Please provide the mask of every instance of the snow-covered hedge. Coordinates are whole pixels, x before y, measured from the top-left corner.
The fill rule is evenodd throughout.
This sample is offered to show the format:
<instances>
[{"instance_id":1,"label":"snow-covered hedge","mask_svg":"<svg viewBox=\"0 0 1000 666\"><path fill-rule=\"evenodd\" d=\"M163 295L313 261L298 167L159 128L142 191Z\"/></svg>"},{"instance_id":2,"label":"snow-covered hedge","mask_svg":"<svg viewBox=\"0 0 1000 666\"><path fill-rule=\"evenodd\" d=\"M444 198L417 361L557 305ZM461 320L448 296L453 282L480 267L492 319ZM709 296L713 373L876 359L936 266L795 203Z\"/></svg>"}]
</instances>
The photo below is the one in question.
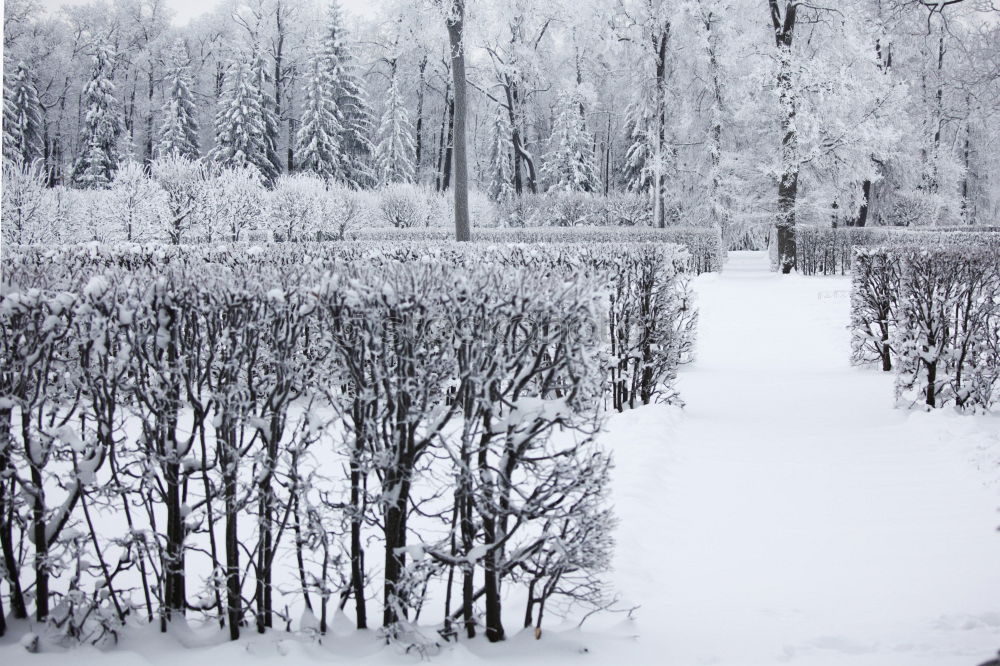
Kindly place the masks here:
<instances>
[{"instance_id":1,"label":"snow-covered hedge","mask_svg":"<svg viewBox=\"0 0 1000 666\"><path fill-rule=\"evenodd\" d=\"M946 228L924 227L901 228L897 227L846 227L834 228L800 225L795 227L796 249L796 269L804 275L826 275L845 274L851 269L853 247L886 246L916 244L927 246L936 245L961 245L971 247L981 247L1000 252L1000 235L988 227L952 227Z\"/></svg>"},{"instance_id":2,"label":"snow-covered hedge","mask_svg":"<svg viewBox=\"0 0 1000 666\"><path fill-rule=\"evenodd\" d=\"M725 258L720 234L716 229L697 227L670 227L663 229L648 227L606 227L571 227L561 228L545 227L523 228L474 228L472 232L473 240L495 243L573 243L636 242L657 242L681 245L687 249L690 256L690 270L697 274L714 271L721 271ZM346 235L348 239L385 242L445 241L453 237L453 230L439 228L421 229L372 228L350 230Z\"/></svg>"},{"instance_id":3,"label":"snow-covered hedge","mask_svg":"<svg viewBox=\"0 0 1000 666\"><path fill-rule=\"evenodd\" d=\"M388 634L419 642L420 630L411 623L427 599L449 597L449 613L432 627L446 634L483 625L492 637L502 633L500 588L529 590L525 621L538 626L549 601L560 596L599 608L607 602L600 574L609 564L611 518L606 496L609 457L596 442L606 402L620 409L656 399L674 399L673 372L690 350L695 314L686 285L687 252L665 243L540 244L346 242L206 245L110 245L6 247L0 315L0 474L16 480L3 486L4 513L27 531L0 529L15 553L29 547L42 565L35 570L6 562L20 603L52 618L74 639L108 640L131 614L165 622L186 611L224 620L234 638L243 624L295 626L324 632L338 599L349 600L359 627L371 623L369 605L377 605ZM365 555L381 562L374 575Z\"/></svg>"},{"instance_id":4,"label":"snow-covered hedge","mask_svg":"<svg viewBox=\"0 0 1000 666\"><path fill-rule=\"evenodd\" d=\"M987 410L1000 400L1000 255L995 250L966 247L954 248L910 249L899 252L900 274L896 334L893 340L893 348L898 358L896 389L897 399L907 404L924 403L930 407L941 407L951 404L964 410Z\"/></svg>"},{"instance_id":5,"label":"snow-covered hedge","mask_svg":"<svg viewBox=\"0 0 1000 666\"><path fill-rule=\"evenodd\" d=\"M606 195L583 192L551 191L543 193L533 194L527 193L504 202L499 210L503 226L526 227L619 226L652 226L654 214L652 201L649 196L633 193L610 193ZM671 209L667 217L671 226L683 224L681 218Z\"/></svg>"},{"instance_id":6,"label":"snow-covered hedge","mask_svg":"<svg viewBox=\"0 0 1000 666\"><path fill-rule=\"evenodd\" d=\"M880 364L883 371L890 371L892 367L891 337L894 331L896 306L899 288L899 258L890 250L883 247L865 248L855 248L852 267L851 312L852 349L851 356L852 363L859 365Z\"/></svg>"},{"instance_id":7,"label":"snow-covered hedge","mask_svg":"<svg viewBox=\"0 0 1000 666\"><path fill-rule=\"evenodd\" d=\"M852 299L852 361L860 364L879 363L883 370L897 369L896 394L899 404L924 404L932 408L953 405L966 411L990 410L1000 399L1000 254L987 248L901 245L892 247L857 248L854 255Z\"/></svg>"}]
</instances>

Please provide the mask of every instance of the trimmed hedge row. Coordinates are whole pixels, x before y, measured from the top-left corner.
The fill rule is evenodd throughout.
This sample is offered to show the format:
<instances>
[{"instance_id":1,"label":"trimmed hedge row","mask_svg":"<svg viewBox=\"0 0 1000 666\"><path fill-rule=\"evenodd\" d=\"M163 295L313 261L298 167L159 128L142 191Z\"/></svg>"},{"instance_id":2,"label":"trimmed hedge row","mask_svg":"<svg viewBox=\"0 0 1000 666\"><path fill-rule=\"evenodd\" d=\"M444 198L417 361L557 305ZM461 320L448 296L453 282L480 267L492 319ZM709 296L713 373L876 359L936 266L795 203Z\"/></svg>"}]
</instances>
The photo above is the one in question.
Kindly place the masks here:
<instances>
[{"instance_id":1,"label":"trimmed hedge row","mask_svg":"<svg viewBox=\"0 0 1000 666\"><path fill-rule=\"evenodd\" d=\"M989 249L1000 253L1000 236L995 227L936 228L858 227L830 228L800 225L795 228L797 270L804 275L845 275L851 268L853 247L863 247L917 244L925 246L940 245L959 245Z\"/></svg>"},{"instance_id":2,"label":"trimmed hedge row","mask_svg":"<svg viewBox=\"0 0 1000 666\"><path fill-rule=\"evenodd\" d=\"M697 316L688 277L690 256L684 248L666 243L614 243L610 242L517 244L414 241L410 243L349 241L341 243L282 243L263 245L237 244L179 246L170 245L90 244L50 248L31 246L9 248L7 265L22 287L58 290L79 288L92 273L107 269L154 270L165 267L189 272L215 267L239 277L256 276L266 283L290 287L316 280L318 275L351 264L378 265L395 262L438 261L467 270L483 264L512 269L528 268L560 280L572 280L577 274L599 280L608 296L607 325L608 354L617 378L613 383L612 404L616 409L648 403L663 390L670 395L677 365L693 360Z\"/></svg>"},{"instance_id":3,"label":"trimmed hedge row","mask_svg":"<svg viewBox=\"0 0 1000 666\"><path fill-rule=\"evenodd\" d=\"M977 411L990 410L1000 399L1000 254L990 249L962 247L928 247L910 246L856 248L853 269L851 305L852 361L856 364L879 364L885 372L897 367L896 396L900 405L922 403L932 408L953 405L962 410Z\"/></svg>"},{"instance_id":4,"label":"trimmed hedge row","mask_svg":"<svg viewBox=\"0 0 1000 666\"><path fill-rule=\"evenodd\" d=\"M662 229L651 227L594 227L479 228L472 229L473 241L507 243L591 243L614 242L652 242L677 244L686 247L691 257L690 270L697 274L705 272L721 271L725 260L725 254L720 233L717 229L694 227L670 227ZM347 232L346 237L351 240L380 241L445 241L453 238L453 231L439 228L413 228L407 229L387 228L354 230Z\"/></svg>"},{"instance_id":5,"label":"trimmed hedge row","mask_svg":"<svg viewBox=\"0 0 1000 666\"><path fill-rule=\"evenodd\" d=\"M0 330L0 476L14 480L0 487L3 553L34 552L32 569L5 558L14 615L31 611L73 640L108 642L132 616L165 624L186 613L200 613L226 624L233 639L247 622L261 630L302 617L298 630L325 632L332 604L352 599L356 624L368 627L368 603L381 590L382 625L388 636L422 646L427 640L413 625L432 589L447 591L446 613L434 627L445 640L483 628L491 639L503 638L501 585L528 590L525 623L539 628L548 603L558 597L600 608L608 602L600 576L610 561L612 518L605 498L610 458L595 441L607 401L619 410L658 399L675 401L674 372L690 349L695 319L686 284L687 251L665 243L546 244L541 245L322 243L241 247L113 246L5 249ZM382 560L378 579L365 562L366 554ZM91 519L96 511L104 516L99 532Z\"/></svg>"}]
</instances>

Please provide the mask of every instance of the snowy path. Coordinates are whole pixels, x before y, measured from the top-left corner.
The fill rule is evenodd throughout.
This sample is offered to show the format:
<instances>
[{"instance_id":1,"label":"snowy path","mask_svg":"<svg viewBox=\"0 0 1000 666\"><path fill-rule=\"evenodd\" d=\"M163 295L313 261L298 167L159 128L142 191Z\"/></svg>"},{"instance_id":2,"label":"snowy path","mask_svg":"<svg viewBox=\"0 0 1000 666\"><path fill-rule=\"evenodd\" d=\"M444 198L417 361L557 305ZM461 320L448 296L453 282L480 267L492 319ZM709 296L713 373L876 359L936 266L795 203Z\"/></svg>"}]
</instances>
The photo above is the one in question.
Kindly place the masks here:
<instances>
[{"instance_id":1,"label":"snowy path","mask_svg":"<svg viewBox=\"0 0 1000 666\"><path fill-rule=\"evenodd\" d=\"M893 411L891 377L848 366L848 278L780 277L769 272L764 253L732 253L724 273L697 279L700 313L698 362L681 376L681 393L687 404L682 415L657 407L615 417L612 427L617 462L616 501L620 518L616 582L625 599L643 604L636 625L635 662L684 665L719 664L742 666L779 663L975 666L1000 646L1000 520L996 470L976 470L974 457L994 460L1000 437L1000 419Z\"/></svg>"}]
</instances>

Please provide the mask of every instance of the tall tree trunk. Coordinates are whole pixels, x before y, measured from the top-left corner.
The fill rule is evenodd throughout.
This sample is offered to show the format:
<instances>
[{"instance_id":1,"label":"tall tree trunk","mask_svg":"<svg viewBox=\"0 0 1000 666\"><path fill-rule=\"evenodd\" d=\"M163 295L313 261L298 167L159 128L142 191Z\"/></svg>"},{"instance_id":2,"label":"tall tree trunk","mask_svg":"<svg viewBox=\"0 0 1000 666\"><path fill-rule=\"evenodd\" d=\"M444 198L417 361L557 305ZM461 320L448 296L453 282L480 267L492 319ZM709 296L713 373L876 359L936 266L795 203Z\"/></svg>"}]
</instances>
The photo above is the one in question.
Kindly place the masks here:
<instances>
[{"instance_id":1,"label":"tall tree trunk","mask_svg":"<svg viewBox=\"0 0 1000 666\"><path fill-rule=\"evenodd\" d=\"M441 173L442 191L446 191L451 185L452 166L454 149L454 133L455 111L455 102L453 97L448 104L448 118L446 140L444 151L444 159Z\"/></svg>"},{"instance_id":2,"label":"tall tree trunk","mask_svg":"<svg viewBox=\"0 0 1000 666\"><path fill-rule=\"evenodd\" d=\"M455 177L454 198L454 208L456 239L460 241L467 241L471 239L468 203L468 170L466 148L467 91L464 44L464 0L454 0L447 23L452 61L452 69L455 92L454 99L454 172Z\"/></svg>"},{"instance_id":3,"label":"tall tree trunk","mask_svg":"<svg viewBox=\"0 0 1000 666\"><path fill-rule=\"evenodd\" d=\"M451 80L449 79L446 83L444 94L444 104L441 118L440 129L438 133L438 145L436 165L435 190L441 192L443 184L443 168L447 142L451 140L448 138L449 131L448 120L451 107Z\"/></svg>"},{"instance_id":4,"label":"tall tree trunk","mask_svg":"<svg viewBox=\"0 0 1000 666\"><path fill-rule=\"evenodd\" d=\"M780 61L777 83L781 110L782 147L781 158L781 173L778 188L777 240L779 260L782 273L787 274L795 268L796 256L796 247L794 230L799 171L797 137L795 121L797 103L793 88L791 61L791 53L798 3L794 0L787 0L783 18L777 0L768 0Z\"/></svg>"},{"instance_id":5,"label":"tall tree trunk","mask_svg":"<svg viewBox=\"0 0 1000 666\"><path fill-rule=\"evenodd\" d=\"M871 179L865 179L862 184L862 201L857 218L854 221L853 226L860 227L866 227L869 211L869 204L871 195L872 183Z\"/></svg>"},{"instance_id":6,"label":"tall tree trunk","mask_svg":"<svg viewBox=\"0 0 1000 666\"><path fill-rule=\"evenodd\" d=\"M148 107L146 121L145 153L144 160L147 170L153 159L154 133L154 111L153 107L154 89L154 75L152 63L151 62L148 72L148 84L147 95Z\"/></svg>"},{"instance_id":7,"label":"tall tree trunk","mask_svg":"<svg viewBox=\"0 0 1000 666\"><path fill-rule=\"evenodd\" d=\"M427 64L427 58L425 54L421 59L418 67L419 77L417 92L417 115L415 129L415 158L417 183L421 181L423 153L424 102L426 83L425 71Z\"/></svg>"},{"instance_id":8,"label":"tall tree trunk","mask_svg":"<svg viewBox=\"0 0 1000 666\"><path fill-rule=\"evenodd\" d=\"M654 182L653 194L654 198L654 225L660 228L665 228L664 192L665 182L663 171L665 143L665 111L666 93L665 89L666 69L666 50L671 27L668 21L662 31L653 41L656 57L655 86L655 111Z\"/></svg>"}]
</instances>

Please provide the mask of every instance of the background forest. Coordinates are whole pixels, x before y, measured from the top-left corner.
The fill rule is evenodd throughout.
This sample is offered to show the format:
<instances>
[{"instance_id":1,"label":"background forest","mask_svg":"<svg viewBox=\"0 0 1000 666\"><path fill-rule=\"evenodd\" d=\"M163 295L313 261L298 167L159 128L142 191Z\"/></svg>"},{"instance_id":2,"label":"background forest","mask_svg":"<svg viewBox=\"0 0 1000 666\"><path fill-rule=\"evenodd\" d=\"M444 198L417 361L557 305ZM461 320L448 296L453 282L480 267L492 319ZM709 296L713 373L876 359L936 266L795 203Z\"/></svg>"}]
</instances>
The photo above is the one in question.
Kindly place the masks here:
<instances>
[{"instance_id":1,"label":"background forest","mask_svg":"<svg viewBox=\"0 0 1000 666\"><path fill-rule=\"evenodd\" d=\"M469 171L474 191L472 225L524 224L526 215L501 212L519 195L557 191L619 196L614 223L722 225L730 247L759 243L776 219L826 225L928 225L989 224L1000 212L1000 163L995 128L1000 120L1000 8L982 0L937 3L920 0L848 0L832 3L749 0L609 0L601 2L475 0L468 4L465 31L469 87ZM317 175L347 191L404 183L423 185L372 205L382 211L375 227L447 223L447 204L430 194L450 188L454 97L444 13L439 2L385 0L359 14L333 3L262 0L223 1L186 25L175 21L163 0L92 2L49 11L33 0L10 0L4 9L4 154L11 191L50 186L44 217L5 195L5 239L23 242L66 237L66 227L96 226L106 207L71 188L118 188L128 219L107 221L136 241L143 216L165 220L176 243L181 227L201 217L219 226L220 212L242 207L265 214L266 202L253 193L261 185L287 193L275 207L287 213L289 200L303 201L312 181L280 178L292 174ZM535 224L594 223L573 197L570 211ZM215 177L214 204L184 185ZM95 228L73 237L105 239ZM345 209L344 196L332 208Z\"/></svg>"}]
</instances>

